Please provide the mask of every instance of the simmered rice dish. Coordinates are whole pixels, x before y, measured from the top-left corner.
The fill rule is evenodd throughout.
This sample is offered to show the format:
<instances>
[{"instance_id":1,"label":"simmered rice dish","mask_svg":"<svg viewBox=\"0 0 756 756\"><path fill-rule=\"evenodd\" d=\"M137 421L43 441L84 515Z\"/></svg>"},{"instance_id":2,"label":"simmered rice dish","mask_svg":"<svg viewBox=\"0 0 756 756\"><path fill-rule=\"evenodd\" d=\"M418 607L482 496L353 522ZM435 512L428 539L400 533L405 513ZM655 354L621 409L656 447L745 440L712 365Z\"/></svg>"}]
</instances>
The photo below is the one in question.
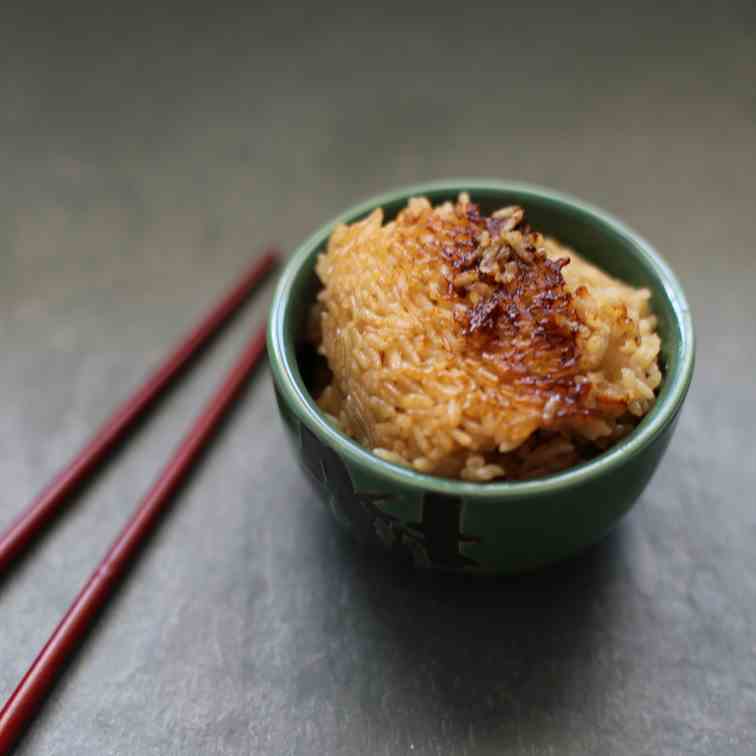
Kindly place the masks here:
<instances>
[{"instance_id":1,"label":"simmered rice dish","mask_svg":"<svg viewBox=\"0 0 756 756\"><path fill-rule=\"evenodd\" d=\"M394 220L385 223L381 208L357 223L336 227L315 268L323 287L311 314L311 335L332 371L332 379L317 402L342 430L382 458L428 473L477 481L530 478L556 472L596 455L629 433L653 404L662 378L658 362L660 343L647 289L635 289L607 275L574 252L528 227L521 207L506 207L486 217L464 193L456 200L433 207L426 198L413 198Z\"/></svg>"}]
</instances>

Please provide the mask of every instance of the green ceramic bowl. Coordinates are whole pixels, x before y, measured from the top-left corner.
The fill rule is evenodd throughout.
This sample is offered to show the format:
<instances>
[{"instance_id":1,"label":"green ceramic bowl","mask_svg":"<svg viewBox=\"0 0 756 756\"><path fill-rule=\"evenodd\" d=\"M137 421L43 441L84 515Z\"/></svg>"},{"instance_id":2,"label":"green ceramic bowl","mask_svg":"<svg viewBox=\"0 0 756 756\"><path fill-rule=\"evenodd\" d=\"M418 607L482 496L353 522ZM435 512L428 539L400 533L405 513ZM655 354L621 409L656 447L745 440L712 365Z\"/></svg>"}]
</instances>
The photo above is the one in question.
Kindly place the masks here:
<instances>
[{"instance_id":1,"label":"green ceramic bowl","mask_svg":"<svg viewBox=\"0 0 756 756\"><path fill-rule=\"evenodd\" d=\"M418 565L456 571L510 573L528 570L564 558L601 539L632 506L650 480L669 443L693 374L694 338L689 308L678 280L657 252L645 241L609 214L571 197L547 189L496 180L461 179L407 187L364 201L322 227L296 250L282 274L274 298L268 333L268 350L280 412L295 455L334 517L360 540L378 544ZM528 482L472 483L426 475L383 461L327 423L305 384L306 366L297 361L305 317L318 287L313 271L316 258L337 223L355 221L381 205L390 218L413 196L425 195L435 203L454 198L463 190L486 211L514 203L525 206L531 225L573 247L598 266L633 285L649 287L661 334L664 378L656 404L631 435L599 457L561 473Z\"/></svg>"}]
</instances>

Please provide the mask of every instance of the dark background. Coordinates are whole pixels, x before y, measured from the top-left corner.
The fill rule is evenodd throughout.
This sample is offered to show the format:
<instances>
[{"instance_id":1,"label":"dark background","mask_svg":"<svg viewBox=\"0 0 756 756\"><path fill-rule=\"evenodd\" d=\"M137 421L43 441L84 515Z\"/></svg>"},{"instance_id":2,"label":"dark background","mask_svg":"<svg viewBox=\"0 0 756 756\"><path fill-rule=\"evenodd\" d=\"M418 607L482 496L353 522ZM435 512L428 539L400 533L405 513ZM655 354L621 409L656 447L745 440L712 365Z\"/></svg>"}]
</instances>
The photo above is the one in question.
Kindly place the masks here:
<instances>
[{"instance_id":1,"label":"dark background","mask_svg":"<svg viewBox=\"0 0 756 756\"><path fill-rule=\"evenodd\" d=\"M756 13L750 3L542 5L487 9L465 5L254 7L239 12L200 4L113 11L102 6L3 7L0 20L0 527L16 513L257 251L271 239L290 249L316 226L360 198L409 182L460 175L527 180L570 192L614 212L652 241L680 274L693 308L699 341L696 378L667 458L635 510L606 542L579 558L530 577L485 581L417 575L388 567L356 551L319 509L283 442L267 370L258 375L230 423L18 750L24 754L559 754L756 754L756 410L755 195L756 181ZM10 691L270 301L270 286L29 557L0 584L0 700Z\"/></svg>"}]
</instances>

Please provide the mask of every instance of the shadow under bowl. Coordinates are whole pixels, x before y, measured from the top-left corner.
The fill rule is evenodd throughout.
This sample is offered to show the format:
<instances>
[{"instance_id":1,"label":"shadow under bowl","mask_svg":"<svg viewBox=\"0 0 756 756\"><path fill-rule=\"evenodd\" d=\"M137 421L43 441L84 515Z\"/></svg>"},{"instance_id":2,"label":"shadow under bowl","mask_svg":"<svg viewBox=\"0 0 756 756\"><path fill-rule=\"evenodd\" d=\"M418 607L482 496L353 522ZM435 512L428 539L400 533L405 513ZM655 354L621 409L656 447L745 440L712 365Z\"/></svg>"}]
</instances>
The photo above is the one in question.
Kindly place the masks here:
<instances>
[{"instance_id":1,"label":"shadow under bowl","mask_svg":"<svg viewBox=\"0 0 756 756\"><path fill-rule=\"evenodd\" d=\"M575 198L548 189L497 180L459 179L401 188L355 206L321 228L295 250L282 274L274 297L268 331L268 351L279 409L297 460L314 483L322 501L337 520L362 542L376 544L417 565L455 571L501 573L524 572L566 557L600 540L632 506L648 483L668 445L692 377L695 347L690 311L678 279L651 245L610 215ZM308 312L319 287L314 272L315 263L336 224L355 222L380 205L390 220L412 196L427 196L434 204L454 198L465 190L486 214L511 203L523 206L533 227L575 249L589 261L626 282L650 289L662 344L661 360L664 377L655 405L628 437L592 460L557 474L524 482L473 483L423 474L382 460L332 426L320 412L311 393L312 364L302 358L301 344Z\"/></svg>"}]
</instances>

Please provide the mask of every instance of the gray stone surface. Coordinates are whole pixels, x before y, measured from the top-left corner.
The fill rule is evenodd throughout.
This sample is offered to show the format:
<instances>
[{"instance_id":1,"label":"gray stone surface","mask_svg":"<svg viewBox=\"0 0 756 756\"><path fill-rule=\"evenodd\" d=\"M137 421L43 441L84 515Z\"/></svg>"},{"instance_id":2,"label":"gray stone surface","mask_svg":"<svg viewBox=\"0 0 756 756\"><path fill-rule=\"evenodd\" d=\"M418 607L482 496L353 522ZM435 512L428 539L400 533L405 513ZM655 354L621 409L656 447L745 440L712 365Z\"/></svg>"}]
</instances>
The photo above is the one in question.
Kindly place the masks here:
<instances>
[{"instance_id":1,"label":"gray stone surface","mask_svg":"<svg viewBox=\"0 0 756 756\"><path fill-rule=\"evenodd\" d=\"M665 462L638 506L607 541L579 559L530 577L478 582L399 572L354 550L319 509L284 445L267 373L262 372L17 751L23 754L529 754L756 754L756 440L756 321L754 231L756 177L756 13L745 3L600 5L477 10L463 4L390 10L320 7L316 12L256 5L242 13L199 4L109 12L101 5L4 10L0 31L0 525L5 525L260 247L273 238L289 249L319 223L365 195L407 182L463 174L517 178L571 191L616 213L654 242L679 272L692 303L700 342L694 387ZM270 286L0 588L0 699L13 686L268 304Z\"/></svg>"}]
</instances>

